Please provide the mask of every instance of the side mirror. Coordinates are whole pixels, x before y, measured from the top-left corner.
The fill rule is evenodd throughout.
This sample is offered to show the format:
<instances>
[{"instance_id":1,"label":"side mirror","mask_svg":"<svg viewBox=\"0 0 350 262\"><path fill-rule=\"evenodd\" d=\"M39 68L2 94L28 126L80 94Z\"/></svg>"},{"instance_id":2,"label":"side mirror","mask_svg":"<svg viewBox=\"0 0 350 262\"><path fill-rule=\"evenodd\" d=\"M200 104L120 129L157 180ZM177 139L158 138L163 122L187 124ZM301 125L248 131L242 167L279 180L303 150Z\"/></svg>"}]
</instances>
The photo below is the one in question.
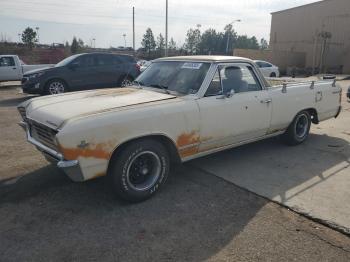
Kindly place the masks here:
<instances>
[{"instance_id":1,"label":"side mirror","mask_svg":"<svg viewBox=\"0 0 350 262\"><path fill-rule=\"evenodd\" d=\"M231 89L231 90L227 92L222 95L218 96L217 99L222 99L231 98L235 93L234 89Z\"/></svg>"}]
</instances>

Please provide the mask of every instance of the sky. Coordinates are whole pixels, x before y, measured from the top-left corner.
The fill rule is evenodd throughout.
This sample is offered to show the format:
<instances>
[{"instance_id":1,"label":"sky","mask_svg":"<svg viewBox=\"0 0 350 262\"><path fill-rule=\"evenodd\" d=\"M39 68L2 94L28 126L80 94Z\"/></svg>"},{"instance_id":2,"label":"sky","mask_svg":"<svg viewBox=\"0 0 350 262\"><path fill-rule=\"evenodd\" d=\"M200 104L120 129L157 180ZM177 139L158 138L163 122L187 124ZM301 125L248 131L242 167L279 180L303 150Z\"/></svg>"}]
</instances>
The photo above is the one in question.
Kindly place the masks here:
<instances>
[{"instance_id":1,"label":"sky","mask_svg":"<svg viewBox=\"0 0 350 262\"><path fill-rule=\"evenodd\" d=\"M39 41L46 44L71 42L74 35L82 39L86 44L91 45L94 38L96 47L106 48L111 47L124 46L124 33L127 46L132 46L132 7L135 6L136 48L140 47L143 34L149 26L155 35L165 34L165 0L60 0L0 0L0 35L12 41L19 41L18 35L27 27L39 27ZM234 29L240 34L255 36L259 39L264 38L269 40L271 17L269 13L318 1L320 0L216 0L169 0L169 40L172 36L179 46L184 44L187 30L200 25L201 31L211 28L222 31L225 25L240 18L241 22L234 24Z\"/></svg>"}]
</instances>

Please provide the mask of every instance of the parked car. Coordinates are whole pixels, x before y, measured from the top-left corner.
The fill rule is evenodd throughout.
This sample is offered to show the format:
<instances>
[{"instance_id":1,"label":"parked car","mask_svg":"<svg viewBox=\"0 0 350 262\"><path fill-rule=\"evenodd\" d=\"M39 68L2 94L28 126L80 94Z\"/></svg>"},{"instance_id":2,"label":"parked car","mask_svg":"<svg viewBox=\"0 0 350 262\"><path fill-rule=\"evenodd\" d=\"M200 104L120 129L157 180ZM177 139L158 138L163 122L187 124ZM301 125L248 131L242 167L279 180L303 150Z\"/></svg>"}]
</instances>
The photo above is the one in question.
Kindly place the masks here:
<instances>
[{"instance_id":1,"label":"parked car","mask_svg":"<svg viewBox=\"0 0 350 262\"><path fill-rule=\"evenodd\" d=\"M260 60L255 60L254 62L256 63L262 73L265 77L279 77L280 75L279 68L276 66L268 62Z\"/></svg>"},{"instance_id":2,"label":"parked car","mask_svg":"<svg viewBox=\"0 0 350 262\"><path fill-rule=\"evenodd\" d=\"M308 136L311 123L317 124L322 121L339 116L341 108L340 103L341 89L332 79L315 82L291 83L273 86L269 85L253 61L245 58L212 56L188 56L157 59L135 81L135 86L119 89L110 89L79 92L44 98L36 98L23 102L18 108L23 120L20 124L26 131L28 141L36 146L48 160L55 163L74 181L83 181L107 175L117 195L129 201L142 201L154 195L166 182L170 168L170 163L183 162L251 142L280 135L288 145L296 145L304 142Z\"/></svg>"},{"instance_id":3,"label":"parked car","mask_svg":"<svg viewBox=\"0 0 350 262\"><path fill-rule=\"evenodd\" d=\"M103 53L85 53L71 56L61 61L53 67L30 71L24 74L22 81L22 86L23 92L33 94L57 94L72 91L78 91L91 89L126 86L131 84L134 79L140 74L140 69L135 60L132 56Z\"/></svg>"},{"instance_id":4,"label":"parked car","mask_svg":"<svg viewBox=\"0 0 350 262\"><path fill-rule=\"evenodd\" d=\"M350 102L350 88L349 86L347 93L347 97L349 102Z\"/></svg>"},{"instance_id":5,"label":"parked car","mask_svg":"<svg viewBox=\"0 0 350 262\"><path fill-rule=\"evenodd\" d=\"M20 81L25 73L31 70L37 69L41 69L51 67L55 66L52 64L44 64L30 65L26 65L22 60L21 61L17 55L0 55L0 82L9 81Z\"/></svg>"}]
</instances>

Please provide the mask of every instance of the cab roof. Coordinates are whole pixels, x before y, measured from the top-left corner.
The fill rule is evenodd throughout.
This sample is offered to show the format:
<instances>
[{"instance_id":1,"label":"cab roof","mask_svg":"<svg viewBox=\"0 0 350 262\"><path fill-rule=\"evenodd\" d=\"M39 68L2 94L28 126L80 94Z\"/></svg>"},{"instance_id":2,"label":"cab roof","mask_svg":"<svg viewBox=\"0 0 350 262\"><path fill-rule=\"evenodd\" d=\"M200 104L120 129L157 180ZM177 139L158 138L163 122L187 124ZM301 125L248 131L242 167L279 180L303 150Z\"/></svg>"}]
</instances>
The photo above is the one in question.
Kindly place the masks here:
<instances>
[{"instance_id":1,"label":"cab roof","mask_svg":"<svg viewBox=\"0 0 350 262\"><path fill-rule=\"evenodd\" d=\"M248 62L252 62L254 61L247 58L246 58L234 56L215 56L204 55L200 56L181 56L169 57L161 58L154 60L154 62L161 61L186 61L215 62L236 62L241 61Z\"/></svg>"}]
</instances>

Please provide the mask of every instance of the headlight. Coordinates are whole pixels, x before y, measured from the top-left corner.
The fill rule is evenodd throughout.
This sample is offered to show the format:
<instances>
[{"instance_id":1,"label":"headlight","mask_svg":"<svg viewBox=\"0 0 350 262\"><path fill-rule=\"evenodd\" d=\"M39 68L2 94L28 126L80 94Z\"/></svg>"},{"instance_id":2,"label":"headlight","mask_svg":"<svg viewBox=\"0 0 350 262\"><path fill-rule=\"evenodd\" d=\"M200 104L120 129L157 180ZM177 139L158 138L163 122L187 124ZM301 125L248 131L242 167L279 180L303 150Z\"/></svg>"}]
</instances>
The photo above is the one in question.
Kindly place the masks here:
<instances>
[{"instance_id":1,"label":"headlight","mask_svg":"<svg viewBox=\"0 0 350 262\"><path fill-rule=\"evenodd\" d=\"M39 72L37 73L31 74L27 76L29 79L34 79L39 77L43 75L45 73L43 72Z\"/></svg>"}]
</instances>

